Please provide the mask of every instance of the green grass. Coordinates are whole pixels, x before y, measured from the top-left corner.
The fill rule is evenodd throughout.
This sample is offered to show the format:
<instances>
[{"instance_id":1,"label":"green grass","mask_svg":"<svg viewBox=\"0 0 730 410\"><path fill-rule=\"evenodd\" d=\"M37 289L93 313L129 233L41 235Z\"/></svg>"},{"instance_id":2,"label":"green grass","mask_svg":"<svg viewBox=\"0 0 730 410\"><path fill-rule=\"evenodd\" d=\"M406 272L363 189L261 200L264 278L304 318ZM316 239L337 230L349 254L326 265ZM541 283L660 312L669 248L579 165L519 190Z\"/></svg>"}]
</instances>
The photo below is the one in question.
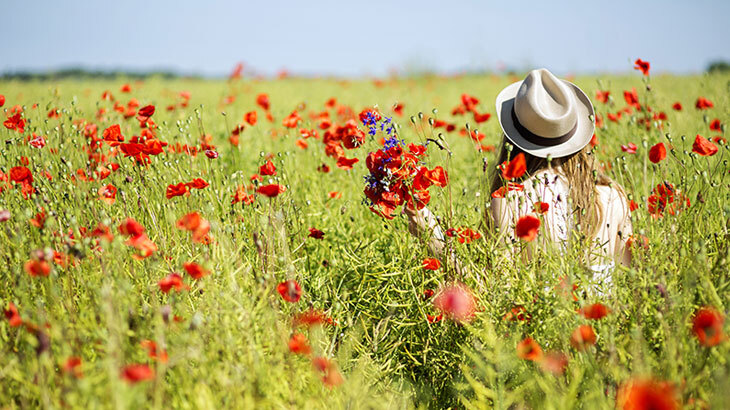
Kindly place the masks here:
<instances>
[{"instance_id":1,"label":"green grass","mask_svg":"<svg viewBox=\"0 0 730 410\"><path fill-rule=\"evenodd\" d=\"M298 106L306 128L316 127L307 114L321 111L330 96L356 113L375 104L388 116L395 101L404 103L406 116L394 117L406 142L422 142L440 132L431 130L426 119L433 117L462 125L472 118L449 115L465 92L480 98L479 110L494 113L493 101L500 89L518 78L486 76L404 78L385 82L302 79L233 82L153 79L132 85L131 95L118 91L124 79L114 82L0 82L0 93L8 98L3 111L22 104L29 122L23 135L0 127L0 170L6 173L27 156L37 192L27 201L16 187L0 193L0 210L10 210L11 219L0 223L1 306L15 303L24 321L39 326L51 341L47 349L39 349L38 333L0 321L0 403L7 407L234 408L353 408L386 407L613 408L617 387L631 378L650 377L672 383L682 404L720 408L730 400L730 342L709 348L700 345L691 331L691 318L698 307L709 304L727 316L729 302L730 185L727 144L712 158L690 154L695 135L715 136L708 124L714 117L727 124L730 76L660 77L651 77L649 92L641 76L578 77L574 80L592 99L597 89L612 91L613 106L593 101L605 123L595 152L609 173L641 207L632 216L635 231L648 237L649 249L639 251L631 268L619 268L614 274L617 289L609 299L583 294L577 304L553 290L564 275L581 286L590 278L576 257L545 252L528 263L515 259L484 230L484 240L452 246L471 272L463 278L452 272L422 270L421 262L428 254L423 242L409 234L404 216L386 222L362 205L366 154L380 148L374 138L346 155L360 159L351 172L338 169L320 141L311 139L307 150L296 147L297 131L283 128L280 121ZM78 169L91 171L78 121L98 124L98 137L111 124L120 124L126 139L141 132L135 118L124 120L101 95L107 89L124 104L132 97L155 106L159 140L196 146L202 133L210 134L220 158L168 153L152 157L149 167L135 166L131 158L113 157L121 167L102 182L70 179ZM483 229L484 204L490 194L483 161L493 168L496 154L478 152L468 137L443 132L453 156L429 144L428 165L447 168L450 178L449 189L432 189L431 207L438 216L452 212L451 225ZM343 374L343 385L327 388L308 358L288 352L292 316L311 307L325 311L337 324L307 331L314 355L332 358ZM436 313L422 291L458 278L478 295L480 311L469 325L427 322L426 315ZM272 179L289 189L273 201L261 196L251 206L230 205L236 186L247 183L270 152L279 173ZM564 375L557 377L516 356L515 345L529 335L545 349L566 352L570 362ZM666 179L691 198L691 207L676 215L652 219L645 206L653 188ZM641 103L668 114L662 130L637 125L638 113L610 123L604 114L624 108L622 91L637 87ZM596 345L581 353L569 346L570 333L588 321L575 313L578 306L599 301L611 308L610 316L592 323L599 338ZM128 216L140 222L159 249L151 258L138 261L115 228ZM49 277L31 277L22 268L37 248L76 255L76 266L55 265ZM195 244L174 222L194 210L210 221L213 245ZM124 365L149 362L157 371L154 380L129 385L119 375ZM186 197L165 198L166 186L200 177L211 185ZM109 225L117 237L97 251L79 229ZM191 290L163 295L156 283L172 271L182 274ZM303 286L302 300L289 304L276 293L276 284L294 278ZM228 142L230 131L252 109L259 111L259 123L242 131L238 148ZM655 166L646 158L649 146L670 141L674 148L663 162ZM139 342L153 339L170 354L167 364L153 361ZM495 116L477 128L486 135L485 144L499 145L501 134ZM195 282L183 272L183 263L191 261L204 265L212 274ZM76 379L60 370L67 357L81 357L83 378ZM259 92L269 93L274 123L267 122L254 100ZM109 182L119 189L115 204L99 202L97 190ZM511 322L501 319L513 306L525 306L532 320ZM183 89L191 93L190 105L168 113L165 109ZM32 132L46 136L48 145L40 150L28 146L24 137ZM27 221L43 208L49 216L42 231ZM713 109L696 111L693 104L699 95L714 101ZM636 155L622 153L619 146L632 141L640 147ZM322 241L306 237L310 226L326 232ZM166 323L161 312L168 309L183 320ZM48 110L60 108L60 119L47 119ZM327 175L316 170L323 162L333 169ZM670 108L676 100L685 107L680 113ZM109 110L100 120L95 117L100 106ZM221 100L235 94L235 102L224 106ZM340 199L329 199L330 190L343 193Z\"/></svg>"}]
</instances>

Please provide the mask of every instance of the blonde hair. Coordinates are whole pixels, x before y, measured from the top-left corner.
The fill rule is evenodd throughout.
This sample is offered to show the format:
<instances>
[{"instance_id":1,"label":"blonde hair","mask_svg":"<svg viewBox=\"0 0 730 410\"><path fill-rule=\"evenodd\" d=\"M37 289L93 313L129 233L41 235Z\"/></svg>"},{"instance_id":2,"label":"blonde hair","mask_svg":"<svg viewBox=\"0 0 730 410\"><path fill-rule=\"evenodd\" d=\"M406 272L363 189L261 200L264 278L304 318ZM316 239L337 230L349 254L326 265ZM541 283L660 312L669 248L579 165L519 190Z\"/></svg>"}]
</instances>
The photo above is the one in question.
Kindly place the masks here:
<instances>
[{"instance_id":1,"label":"blonde hair","mask_svg":"<svg viewBox=\"0 0 730 410\"><path fill-rule=\"evenodd\" d=\"M585 239L591 240L597 235L603 221L604 211L597 188L598 185L611 186L617 189L625 200L625 194L620 186L596 168L595 161L595 156L589 146L574 154L565 157L548 159L534 156L521 150L503 138L497 162L498 165L510 160L520 153L524 154L526 165L526 172L522 179L528 178L545 169L561 167L560 174L565 177L570 188L570 201L573 215L578 226ZM491 178L491 192L498 190L506 184L497 167L493 167Z\"/></svg>"}]
</instances>

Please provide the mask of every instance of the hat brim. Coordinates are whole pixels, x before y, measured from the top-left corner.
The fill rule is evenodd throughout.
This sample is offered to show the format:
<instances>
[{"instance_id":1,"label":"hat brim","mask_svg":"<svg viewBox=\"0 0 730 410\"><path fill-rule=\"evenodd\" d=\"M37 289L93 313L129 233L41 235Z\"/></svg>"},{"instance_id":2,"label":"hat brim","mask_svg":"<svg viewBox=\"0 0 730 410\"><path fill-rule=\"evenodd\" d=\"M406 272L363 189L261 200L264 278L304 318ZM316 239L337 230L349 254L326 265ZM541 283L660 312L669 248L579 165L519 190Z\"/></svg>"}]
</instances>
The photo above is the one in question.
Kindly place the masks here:
<instances>
[{"instance_id":1,"label":"hat brim","mask_svg":"<svg viewBox=\"0 0 730 410\"><path fill-rule=\"evenodd\" d=\"M594 109L590 100L580 88L566 80L562 80L574 94L576 103L577 117L577 126L575 134L568 140L557 145L550 146L538 145L531 142L521 135L513 121L512 112L516 95L523 81L511 84L501 91L496 100L496 111L500 125L506 137L515 145L523 151L537 157L545 158L549 156L556 158L564 157L576 153L585 147L591 140L595 129L594 120Z\"/></svg>"}]
</instances>

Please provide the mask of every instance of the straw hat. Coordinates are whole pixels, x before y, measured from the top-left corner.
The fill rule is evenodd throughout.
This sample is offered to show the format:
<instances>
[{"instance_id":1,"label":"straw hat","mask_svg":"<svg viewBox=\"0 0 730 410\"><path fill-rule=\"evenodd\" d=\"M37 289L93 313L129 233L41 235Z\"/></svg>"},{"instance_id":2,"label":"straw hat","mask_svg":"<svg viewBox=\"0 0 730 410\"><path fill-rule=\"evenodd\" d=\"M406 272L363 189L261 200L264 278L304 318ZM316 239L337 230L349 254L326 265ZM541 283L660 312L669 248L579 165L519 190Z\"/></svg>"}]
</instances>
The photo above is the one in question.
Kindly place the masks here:
<instances>
[{"instance_id":1,"label":"straw hat","mask_svg":"<svg viewBox=\"0 0 730 410\"><path fill-rule=\"evenodd\" d=\"M501 91L496 100L497 115L503 131L507 138L523 151L535 156L543 158L549 156L556 158L567 156L579 151L589 143L594 132L593 106L586 94L572 83L557 78L545 68L530 71L523 81L511 84Z\"/></svg>"}]
</instances>

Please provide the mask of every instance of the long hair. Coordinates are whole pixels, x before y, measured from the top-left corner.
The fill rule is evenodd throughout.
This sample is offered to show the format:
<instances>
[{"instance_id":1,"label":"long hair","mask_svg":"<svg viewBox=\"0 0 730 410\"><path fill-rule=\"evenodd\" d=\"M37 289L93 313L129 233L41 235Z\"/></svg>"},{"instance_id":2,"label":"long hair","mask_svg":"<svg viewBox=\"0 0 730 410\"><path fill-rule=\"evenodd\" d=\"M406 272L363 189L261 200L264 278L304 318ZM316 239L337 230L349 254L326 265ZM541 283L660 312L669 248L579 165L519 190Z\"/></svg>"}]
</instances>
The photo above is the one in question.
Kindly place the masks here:
<instances>
[{"instance_id":1,"label":"long hair","mask_svg":"<svg viewBox=\"0 0 730 410\"><path fill-rule=\"evenodd\" d=\"M590 240L596 236L602 223L604 212L597 189L597 185L614 186L625 199L625 195L622 188L608 177L597 169L595 165L595 157L590 146L572 155L560 158L547 159L534 156L523 151L503 137L498 158L497 165L510 160L520 153L524 154L526 165L526 172L522 179L528 178L545 169L561 167L559 173L565 177L570 188L569 202L575 221L584 237ZM493 167L491 178L491 193L505 184L497 167Z\"/></svg>"}]
</instances>

